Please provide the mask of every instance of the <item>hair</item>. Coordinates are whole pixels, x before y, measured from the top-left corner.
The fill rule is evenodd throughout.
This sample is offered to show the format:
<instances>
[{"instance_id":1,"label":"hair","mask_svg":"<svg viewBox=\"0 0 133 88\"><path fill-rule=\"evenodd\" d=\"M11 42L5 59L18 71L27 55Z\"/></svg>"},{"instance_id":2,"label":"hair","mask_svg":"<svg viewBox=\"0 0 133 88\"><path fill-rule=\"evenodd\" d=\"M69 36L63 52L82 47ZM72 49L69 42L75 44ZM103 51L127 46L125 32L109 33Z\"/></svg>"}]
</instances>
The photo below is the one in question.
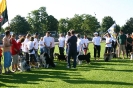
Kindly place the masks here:
<instances>
[{"instance_id":1,"label":"hair","mask_svg":"<svg viewBox=\"0 0 133 88\"><path fill-rule=\"evenodd\" d=\"M109 35L110 38L112 36L108 33L106 34Z\"/></svg>"},{"instance_id":2,"label":"hair","mask_svg":"<svg viewBox=\"0 0 133 88\"><path fill-rule=\"evenodd\" d=\"M21 43L24 42L25 38L24 40L24 37L21 37L20 40Z\"/></svg>"},{"instance_id":3,"label":"hair","mask_svg":"<svg viewBox=\"0 0 133 88\"><path fill-rule=\"evenodd\" d=\"M15 37L16 35L13 33L11 36L11 37Z\"/></svg>"},{"instance_id":4,"label":"hair","mask_svg":"<svg viewBox=\"0 0 133 88\"><path fill-rule=\"evenodd\" d=\"M63 33L60 33L60 36L63 36Z\"/></svg>"},{"instance_id":5,"label":"hair","mask_svg":"<svg viewBox=\"0 0 133 88\"><path fill-rule=\"evenodd\" d=\"M32 35L30 38L30 41L34 41L34 37Z\"/></svg>"},{"instance_id":6,"label":"hair","mask_svg":"<svg viewBox=\"0 0 133 88\"><path fill-rule=\"evenodd\" d=\"M73 30L71 30L71 34L75 34L75 31Z\"/></svg>"},{"instance_id":7,"label":"hair","mask_svg":"<svg viewBox=\"0 0 133 88\"><path fill-rule=\"evenodd\" d=\"M48 30L46 33L50 34L50 32Z\"/></svg>"},{"instance_id":8,"label":"hair","mask_svg":"<svg viewBox=\"0 0 133 88\"><path fill-rule=\"evenodd\" d=\"M6 36L10 34L10 31L8 30L6 30L5 33Z\"/></svg>"},{"instance_id":9,"label":"hair","mask_svg":"<svg viewBox=\"0 0 133 88\"><path fill-rule=\"evenodd\" d=\"M67 35L70 36L71 36L71 34L68 30Z\"/></svg>"},{"instance_id":10,"label":"hair","mask_svg":"<svg viewBox=\"0 0 133 88\"><path fill-rule=\"evenodd\" d=\"M77 37L80 38L80 34L77 34Z\"/></svg>"},{"instance_id":11,"label":"hair","mask_svg":"<svg viewBox=\"0 0 133 88\"><path fill-rule=\"evenodd\" d=\"M29 38L31 35L28 33L26 36L26 38Z\"/></svg>"},{"instance_id":12,"label":"hair","mask_svg":"<svg viewBox=\"0 0 133 88\"><path fill-rule=\"evenodd\" d=\"M120 30L120 32L123 32L123 30Z\"/></svg>"}]
</instances>

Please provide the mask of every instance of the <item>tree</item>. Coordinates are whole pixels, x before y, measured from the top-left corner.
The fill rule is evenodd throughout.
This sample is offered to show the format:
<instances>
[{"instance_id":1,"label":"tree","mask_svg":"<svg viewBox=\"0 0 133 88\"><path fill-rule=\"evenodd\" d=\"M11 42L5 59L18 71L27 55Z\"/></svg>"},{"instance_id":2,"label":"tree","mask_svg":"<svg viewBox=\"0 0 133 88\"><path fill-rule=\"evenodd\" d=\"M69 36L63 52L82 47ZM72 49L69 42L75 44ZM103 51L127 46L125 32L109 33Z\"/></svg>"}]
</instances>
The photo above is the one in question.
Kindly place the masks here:
<instances>
[{"instance_id":1,"label":"tree","mask_svg":"<svg viewBox=\"0 0 133 88\"><path fill-rule=\"evenodd\" d=\"M67 19L63 19L63 18L59 20L59 28L58 28L60 33L65 33L69 30L68 27L68 20Z\"/></svg>"},{"instance_id":2,"label":"tree","mask_svg":"<svg viewBox=\"0 0 133 88\"><path fill-rule=\"evenodd\" d=\"M34 32L43 33L45 32L47 27L46 24L48 15L46 11L46 7L41 7L37 10L31 11L31 13L29 13L28 17L27 15L27 19L32 28L31 32L32 30L33 34Z\"/></svg>"},{"instance_id":3,"label":"tree","mask_svg":"<svg viewBox=\"0 0 133 88\"><path fill-rule=\"evenodd\" d=\"M125 25L121 27L121 30L125 31L123 32L126 33L130 33L130 35L133 31L133 18L130 18L126 23Z\"/></svg>"},{"instance_id":4,"label":"tree","mask_svg":"<svg viewBox=\"0 0 133 88\"><path fill-rule=\"evenodd\" d=\"M18 15L12 19L10 23L10 30L16 33L21 34L26 34L28 30L29 32L30 30L31 29L29 24L24 17L22 17L19 15Z\"/></svg>"},{"instance_id":5,"label":"tree","mask_svg":"<svg viewBox=\"0 0 133 88\"><path fill-rule=\"evenodd\" d=\"M84 33L88 33L92 34L93 32L98 31L98 29L100 26L99 22L97 20L94 16L86 14L87 15L82 15L83 19L84 19L82 25L82 27L81 27Z\"/></svg>"},{"instance_id":6,"label":"tree","mask_svg":"<svg viewBox=\"0 0 133 88\"><path fill-rule=\"evenodd\" d=\"M47 30L50 31L58 31L58 20L51 15L50 14L47 18L47 24L46 22Z\"/></svg>"},{"instance_id":7,"label":"tree","mask_svg":"<svg viewBox=\"0 0 133 88\"><path fill-rule=\"evenodd\" d=\"M101 28L102 31L105 32L112 26L115 22L112 17L108 16L107 16L102 19Z\"/></svg>"}]
</instances>

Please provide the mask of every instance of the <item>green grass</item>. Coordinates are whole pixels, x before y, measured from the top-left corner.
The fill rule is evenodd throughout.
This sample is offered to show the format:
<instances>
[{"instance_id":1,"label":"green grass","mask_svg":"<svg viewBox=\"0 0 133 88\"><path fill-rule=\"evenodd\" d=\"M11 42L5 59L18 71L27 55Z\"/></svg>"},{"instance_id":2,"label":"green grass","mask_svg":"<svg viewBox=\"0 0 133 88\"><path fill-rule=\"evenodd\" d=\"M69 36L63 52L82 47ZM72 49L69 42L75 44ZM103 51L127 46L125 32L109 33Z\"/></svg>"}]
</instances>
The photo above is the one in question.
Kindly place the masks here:
<instances>
[{"instance_id":1,"label":"green grass","mask_svg":"<svg viewBox=\"0 0 133 88\"><path fill-rule=\"evenodd\" d=\"M103 61L104 43L102 43L101 58L99 62L95 62L93 58L93 46L91 43L89 47L91 54L92 58L91 59L91 64L86 64L85 62L80 65L79 66L78 64L76 69L67 69L66 66L66 62L60 61L60 62L56 60L57 66L56 68L52 68L44 69L45 68L39 69L34 69L30 72L21 72L23 73L18 72L13 74L7 75L3 75L5 74L0 75L0 87L10 87L29 88L133 88L133 61L131 61L128 59L113 59L109 62L105 62ZM55 53L56 52L58 52L58 49L56 45Z\"/></svg>"}]
</instances>

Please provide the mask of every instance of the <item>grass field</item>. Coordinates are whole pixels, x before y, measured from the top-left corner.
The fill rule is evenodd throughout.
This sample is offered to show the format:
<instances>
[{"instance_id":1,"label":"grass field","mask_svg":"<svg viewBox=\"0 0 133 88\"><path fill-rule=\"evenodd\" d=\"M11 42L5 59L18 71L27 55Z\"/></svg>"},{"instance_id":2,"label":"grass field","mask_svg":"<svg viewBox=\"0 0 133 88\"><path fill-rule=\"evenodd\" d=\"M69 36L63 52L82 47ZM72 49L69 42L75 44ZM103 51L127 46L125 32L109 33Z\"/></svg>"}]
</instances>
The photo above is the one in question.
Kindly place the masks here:
<instances>
[{"instance_id":1,"label":"grass field","mask_svg":"<svg viewBox=\"0 0 133 88\"><path fill-rule=\"evenodd\" d=\"M3 75L5 74L0 75L0 87L10 87L15 88L13 87L24 88L133 88L133 61L131 61L128 59L119 59L115 58L113 59L109 62L105 62L103 61L104 43L102 43L101 58L99 62L95 62L93 58L93 46L91 43L89 47L91 54L91 62L90 64L82 63L81 65L77 65L77 68L75 69L67 69L66 66L66 62L62 61L58 62L60 61L55 60L55 61L57 64L58 65L54 68L50 68L46 69L47 68L37 69L32 69L32 71L30 72L21 72L23 73L18 72L13 74L7 75ZM55 53L56 52L58 52L58 49L56 45Z\"/></svg>"}]
</instances>

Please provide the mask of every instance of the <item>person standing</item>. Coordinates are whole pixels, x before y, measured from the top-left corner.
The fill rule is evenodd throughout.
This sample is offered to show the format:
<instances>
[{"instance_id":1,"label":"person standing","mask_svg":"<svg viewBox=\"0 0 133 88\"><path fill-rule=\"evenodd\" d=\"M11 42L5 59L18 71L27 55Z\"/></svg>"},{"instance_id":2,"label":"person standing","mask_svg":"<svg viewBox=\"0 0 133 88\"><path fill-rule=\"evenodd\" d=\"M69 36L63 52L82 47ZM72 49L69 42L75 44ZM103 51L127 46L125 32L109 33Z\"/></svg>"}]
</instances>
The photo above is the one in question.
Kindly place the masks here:
<instances>
[{"instance_id":1,"label":"person standing","mask_svg":"<svg viewBox=\"0 0 133 88\"><path fill-rule=\"evenodd\" d=\"M61 32L59 39L58 38L59 44L59 49L60 55L64 55L64 51L65 43L65 38L64 38L62 33Z\"/></svg>"},{"instance_id":2,"label":"person standing","mask_svg":"<svg viewBox=\"0 0 133 88\"><path fill-rule=\"evenodd\" d=\"M44 43L44 52L48 54L50 57L50 50L52 43L52 41L50 37L50 32L48 32L50 31L46 32L46 37L45 35L43 39Z\"/></svg>"},{"instance_id":3,"label":"person standing","mask_svg":"<svg viewBox=\"0 0 133 88\"><path fill-rule=\"evenodd\" d=\"M68 31L66 36L65 39L65 45L66 51L65 49L66 53L66 56L68 56L68 46L67 41L71 36L70 32Z\"/></svg>"},{"instance_id":4,"label":"person standing","mask_svg":"<svg viewBox=\"0 0 133 88\"><path fill-rule=\"evenodd\" d=\"M83 40L84 44L83 45L84 55L88 54L87 53L88 48L89 44L89 40L87 39L87 35L84 35L84 39Z\"/></svg>"},{"instance_id":5,"label":"person standing","mask_svg":"<svg viewBox=\"0 0 133 88\"><path fill-rule=\"evenodd\" d=\"M10 31L7 30L5 33L5 35L3 39L3 47L4 61L4 66L5 74L12 73L12 71L8 68L10 68L12 59L11 59L10 46L11 48L10 35Z\"/></svg>"},{"instance_id":6,"label":"person standing","mask_svg":"<svg viewBox=\"0 0 133 88\"><path fill-rule=\"evenodd\" d=\"M18 45L15 39L16 35L14 34L12 34L10 39L11 45L12 43L10 50L10 51L12 55L12 69L14 72L18 70L18 56L19 50Z\"/></svg>"},{"instance_id":7,"label":"person standing","mask_svg":"<svg viewBox=\"0 0 133 88\"><path fill-rule=\"evenodd\" d=\"M99 34L96 32L94 34L95 37L93 37L92 41L94 45L94 57L96 62L96 56L98 52L98 61L100 58L100 53L101 47L100 43L101 41L101 37L97 35Z\"/></svg>"},{"instance_id":8,"label":"person standing","mask_svg":"<svg viewBox=\"0 0 133 88\"><path fill-rule=\"evenodd\" d=\"M133 40L130 35L131 34L127 34L127 42L126 51L127 59L130 53L131 51L132 53L132 44Z\"/></svg>"},{"instance_id":9,"label":"person standing","mask_svg":"<svg viewBox=\"0 0 133 88\"><path fill-rule=\"evenodd\" d=\"M50 50L50 57L54 63L54 55L53 57L55 46L55 41L53 37L51 35L50 37L52 42Z\"/></svg>"},{"instance_id":10,"label":"person standing","mask_svg":"<svg viewBox=\"0 0 133 88\"><path fill-rule=\"evenodd\" d=\"M75 31L73 30L71 30L70 34L71 32L71 36L67 41L69 47L68 48L68 52L67 63L67 65L68 63L67 68L71 68L70 60L71 56L74 60L73 63L73 67L76 68L76 63L77 49L77 37L75 35Z\"/></svg>"},{"instance_id":11,"label":"person standing","mask_svg":"<svg viewBox=\"0 0 133 88\"><path fill-rule=\"evenodd\" d=\"M123 54L122 53L123 56L123 60L124 58L125 52L125 48L127 44L127 38L125 34L124 35L123 30L120 30L119 34L117 38L118 46L118 58L120 58L121 50Z\"/></svg>"},{"instance_id":12,"label":"person standing","mask_svg":"<svg viewBox=\"0 0 133 88\"><path fill-rule=\"evenodd\" d=\"M43 54L44 50L44 46L43 37L41 37L39 43L39 45L40 55Z\"/></svg>"}]
</instances>

